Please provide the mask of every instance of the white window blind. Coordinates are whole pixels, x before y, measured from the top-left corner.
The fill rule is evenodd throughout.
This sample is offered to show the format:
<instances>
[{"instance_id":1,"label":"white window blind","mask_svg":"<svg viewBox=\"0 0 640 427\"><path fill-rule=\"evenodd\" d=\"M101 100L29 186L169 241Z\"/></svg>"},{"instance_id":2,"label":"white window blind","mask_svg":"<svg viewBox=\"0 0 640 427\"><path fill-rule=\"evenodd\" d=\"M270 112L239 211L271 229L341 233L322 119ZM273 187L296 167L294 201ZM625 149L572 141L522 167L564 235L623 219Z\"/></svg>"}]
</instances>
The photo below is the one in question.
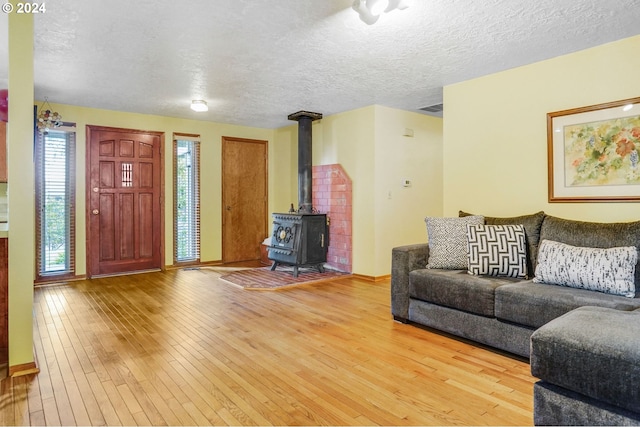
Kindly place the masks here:
<instances>
[{"instance_id":1,"label":"white window blind","mask_svg":"<svg viewBox=\"0 0 640 427\"><path fill-rule=\"evenodd\" d=\"M75 131L53 130L43 134L38 134L36 142L36 229L37 281L46 280L48 276L71 276L75 274L75 252L74 248L75 228Z\"/></svg>"},{"instance_id":2,"label":"white window blind","mask_svg":"<svg viewBox=\"0 0 640 427\"><path fill-rule=\"evenodd\" d=\"M174 146L174 259L175 263L188 262L198 262L200 258L200 222L199 159L199 138L192 135L175 135Z\"/></svg>"}]
</instances>

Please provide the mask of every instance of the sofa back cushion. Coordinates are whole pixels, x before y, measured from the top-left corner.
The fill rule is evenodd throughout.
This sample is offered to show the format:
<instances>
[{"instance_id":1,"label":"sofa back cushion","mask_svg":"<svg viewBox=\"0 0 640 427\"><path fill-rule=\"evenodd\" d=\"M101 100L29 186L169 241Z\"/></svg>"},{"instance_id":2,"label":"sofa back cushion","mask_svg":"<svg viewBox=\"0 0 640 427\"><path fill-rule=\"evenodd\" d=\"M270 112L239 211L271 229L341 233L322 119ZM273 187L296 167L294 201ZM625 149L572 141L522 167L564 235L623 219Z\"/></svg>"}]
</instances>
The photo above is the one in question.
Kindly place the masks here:
<instances>
[{"instance_id":1,"label":"sofa back cushion","mask_svg":"<svg viewBox=\"0 0 640 427\"><path fill-rule=\"evenodd\" d=\"M533 277L534 267L535 267L541 228L545 216L544 212L541 211L533 214L514 217L493 217L485 216L485 225L516 225L521 224L524 226L527 245L527 269L529 277ZM473 214L460 211L458 216L463 217Z\"/></svg>"},{"instance_id":2,"label":"sofa back cushion","mask_svg":"<svg viewBox=\"0 0 640 427\"><path fill-rule=\"evenodd\" d=\"M559 218L547 215L545 218L540 231L540 241L545 240L550 240L563 243L574 246L596 248L608 248L630 246L636 247L636 250L640 250L640 221L623 223L607 223L585 222ZM636 262L634 281L636 287L636 291L640 291L640 265Z\"/></svg>"}]
</instances>

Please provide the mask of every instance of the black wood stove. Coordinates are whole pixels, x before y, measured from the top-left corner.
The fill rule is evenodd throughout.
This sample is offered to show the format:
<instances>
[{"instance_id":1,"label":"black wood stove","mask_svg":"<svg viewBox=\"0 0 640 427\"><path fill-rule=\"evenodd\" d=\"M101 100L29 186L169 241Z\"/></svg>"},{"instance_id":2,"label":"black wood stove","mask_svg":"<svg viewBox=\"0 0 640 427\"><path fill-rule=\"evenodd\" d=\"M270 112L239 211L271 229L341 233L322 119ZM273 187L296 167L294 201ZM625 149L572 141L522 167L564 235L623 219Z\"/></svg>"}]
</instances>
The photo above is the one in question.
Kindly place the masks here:
<instances>
[{"instance_id":1,"label":"black wood stove","mask_svg":"<svg viewBox=\"0 0 640 427\"><path fill-rule=\"evenodd\" d=\"M271 270L275 270L278 264L293 266L293 276L298 277L298 267L309 266L317 268L319 272L324 272L324 264L327 260L328 232L326 214L296 214L274 213L273 232L270 245L268 249L269 257L273 262Z\"/></svg>"},{"instance_id":2,"label":"black wood stove","mask_svg":"<svg viewBox=\"0 0 640 427\"><path fill-rule=\"evenodd\" d=\"M298 277L298 267L315 267L322 273L327 259L328 241L328 234L327 215L315 212L312 206L312 122L322 118L322 114L305 111L299 111L288 116L288 119L298 121L298 188L299 208L297 212L292 208L290 213L273 213L273 232L268 250L268 258L273 261L271 270L275 270L279 264L293 266L293 276Z\"/></svg>"}]
</instances>

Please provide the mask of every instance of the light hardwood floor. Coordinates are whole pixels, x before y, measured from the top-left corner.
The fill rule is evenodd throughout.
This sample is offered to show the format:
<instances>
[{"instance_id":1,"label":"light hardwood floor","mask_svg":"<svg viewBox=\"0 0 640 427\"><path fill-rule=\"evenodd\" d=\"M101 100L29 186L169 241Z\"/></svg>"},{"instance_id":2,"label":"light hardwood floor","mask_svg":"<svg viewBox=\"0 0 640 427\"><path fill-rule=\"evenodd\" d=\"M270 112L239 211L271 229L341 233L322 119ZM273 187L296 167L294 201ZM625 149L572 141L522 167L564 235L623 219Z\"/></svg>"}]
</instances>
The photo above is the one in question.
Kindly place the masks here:
<instances>
[{"instance_id":1,"label":"light hardwood floor","mask_svg":"<svg viewBox=\"0 0 640 427\"><path fill-rule=\"evenodd\" d=\"M527 425L532 423L532 378L526 362L416 327L393 322L389 306L389 282L373 283L350 278L278 291L245 291L220 281L211 270L179 270L99 279L35 289L34 347L40 374L2 380L0 388L0 425L423 425Z\"/></svg>"}]
</instances>

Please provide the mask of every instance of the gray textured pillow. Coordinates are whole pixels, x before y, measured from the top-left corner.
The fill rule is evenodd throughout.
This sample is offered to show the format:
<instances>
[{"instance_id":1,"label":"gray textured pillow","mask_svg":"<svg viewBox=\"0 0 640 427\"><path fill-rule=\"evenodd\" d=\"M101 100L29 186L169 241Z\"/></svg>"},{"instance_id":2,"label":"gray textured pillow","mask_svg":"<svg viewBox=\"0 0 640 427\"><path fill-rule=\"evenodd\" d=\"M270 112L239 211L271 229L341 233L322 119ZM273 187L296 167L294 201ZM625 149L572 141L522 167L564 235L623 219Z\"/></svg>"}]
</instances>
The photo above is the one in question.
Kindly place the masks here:
<instances>
[{"instance_id":1,"label":"gray textured pillow","mask_svg":"<svg viewBox=\"0 0 640 427\"><path fill-rule=\"evenodd\" d=\"M538 261L533 282L559 285L596 291L633 298L635 296L634 273L638 255L636 247L632 246L627 247L597 248L578 247L550 240L543 240L539 248Z\"/></svg>"},{"instance_id":2,"label":"gray textured pillow","mask_svg":"<svg viewBox=\"0 0 640 427\"><path fill-rule=\"evenodd\" d=\"M620 223L607 223L585 222L559 218L547 215L545 218L540 231L540 241L545 239L564 243L570 245L580 247L603 248L634 246L640 251L640 221ZM640 262L635 266L635 283L640 284Z\"/></svg>"},{"instance_id":3,"label":"gray textured pillow","mask_svg":"<svg viewBox=\"0 0 640 427\"><path fill-rule=\"evenodd\" d=\"M504 276L518 278L525 278L527 274L526 239L523 225L467 225L468 249L468 273L474 275Z\"/></svg>"},{"instance_id":4,"label":"gray textured pillow","mask_svg":"<svg viewBox=\"0 0 640 427\"><path fill-rule=\"evenodd\" d=\"M468 216L461 218L447 218L429 217L425 218L427 229L429 249L429 259L426 267L433 269L467 269L468 264L467 225L480 225L484 224L484 216Z\"/></svg>"}]
</instances>

